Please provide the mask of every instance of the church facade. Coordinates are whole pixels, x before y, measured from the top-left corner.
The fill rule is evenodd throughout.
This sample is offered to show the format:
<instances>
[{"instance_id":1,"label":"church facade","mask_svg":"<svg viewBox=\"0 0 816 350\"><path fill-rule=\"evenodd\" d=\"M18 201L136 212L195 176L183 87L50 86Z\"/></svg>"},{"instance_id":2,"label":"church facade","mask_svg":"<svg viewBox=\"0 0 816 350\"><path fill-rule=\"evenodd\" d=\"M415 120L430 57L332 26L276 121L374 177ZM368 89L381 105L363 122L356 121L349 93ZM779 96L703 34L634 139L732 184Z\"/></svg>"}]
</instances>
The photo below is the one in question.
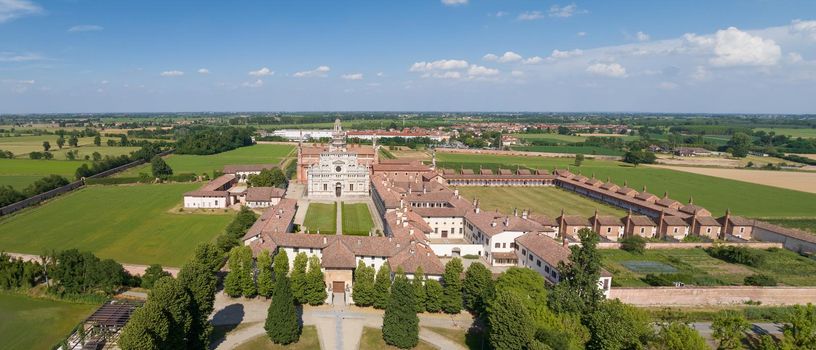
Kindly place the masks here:
<instances>
[{"instance_id":1,"label":"church facade","mask_svg":"<svg viewBox=\"0 0 816 350\"><path fill-rule=\"evenodd\" d=\"M378 162L375 140L373 147L359 146L349 146L346 142L346 134L337 118L332 133L332 141L327 145L321 145L303 146L301 141L298 147L298 182L306 184L306 194L309 198L324 199L367 197L370 193L370 167Z\"/></svg>"}]
</instances>

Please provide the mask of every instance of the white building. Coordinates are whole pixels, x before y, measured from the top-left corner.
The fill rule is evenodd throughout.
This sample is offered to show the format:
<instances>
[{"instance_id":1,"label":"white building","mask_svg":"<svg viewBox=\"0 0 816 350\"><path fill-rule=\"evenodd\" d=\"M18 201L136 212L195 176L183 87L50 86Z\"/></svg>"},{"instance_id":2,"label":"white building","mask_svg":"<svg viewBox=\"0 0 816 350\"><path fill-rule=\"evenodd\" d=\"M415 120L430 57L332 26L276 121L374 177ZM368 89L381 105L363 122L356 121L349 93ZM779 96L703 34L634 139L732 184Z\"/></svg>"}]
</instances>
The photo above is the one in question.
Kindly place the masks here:
<instances>
[{"instance_id":1,"label":"white building","mask_svg":"<svg viewBox=\"0 0 816 350\"><path fill-rule=\"evenodd\" d=\"M346 135L337 119L332 134L332 141L327 151L320 153L318 162L307 167L307 194L310 198L369 197L370 175L370 170L367 165L359 161L357 153L346 148Z\"/></svg>"}]
</instances>

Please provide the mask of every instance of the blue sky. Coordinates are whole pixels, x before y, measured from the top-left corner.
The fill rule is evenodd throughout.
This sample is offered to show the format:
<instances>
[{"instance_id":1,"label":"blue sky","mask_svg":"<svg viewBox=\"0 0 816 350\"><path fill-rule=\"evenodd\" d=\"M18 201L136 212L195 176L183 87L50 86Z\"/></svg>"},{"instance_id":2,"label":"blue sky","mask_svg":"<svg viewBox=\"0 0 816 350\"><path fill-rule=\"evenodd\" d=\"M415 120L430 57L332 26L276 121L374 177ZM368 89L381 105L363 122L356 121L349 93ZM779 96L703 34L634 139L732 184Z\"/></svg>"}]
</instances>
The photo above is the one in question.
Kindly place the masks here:
<instances>
[{"instance_id":1,"label":"blue sky","mask_svg":"<svg viewBox=\"0 0 816 350\"><path fill-rule=\"evenodd\" d=\"M795 0L639 1L442 0L414 1L84 1L0 0L0 113L83 112L370 110L504 111L598 111L784 113L814 113L816 90L816 1Z\"/></svg>"}]
</instances>

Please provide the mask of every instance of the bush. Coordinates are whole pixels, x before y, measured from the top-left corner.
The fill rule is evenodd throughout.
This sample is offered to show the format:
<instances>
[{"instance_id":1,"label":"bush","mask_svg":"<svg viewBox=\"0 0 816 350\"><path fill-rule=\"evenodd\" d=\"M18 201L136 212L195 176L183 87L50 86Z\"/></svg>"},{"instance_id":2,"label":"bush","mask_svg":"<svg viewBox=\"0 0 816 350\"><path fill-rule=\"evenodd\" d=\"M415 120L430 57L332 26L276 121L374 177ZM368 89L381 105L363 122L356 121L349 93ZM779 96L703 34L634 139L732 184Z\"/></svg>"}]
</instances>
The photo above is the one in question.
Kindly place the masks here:
<instances>
[{"instance_id":1,"label":"bush","mask_svg":"<svg viewBox=\"0 0 816 350\"><path fill-rule=\"evenodd\" d=\"M648 274L640 280L652 286L672 286L674 285L673 281L669 280L664 274Z\"/></svg>"},{"instance_id":2,"label":"bush","mask_svg":"<svg viewBox=\"0 0 816 350\"><path fill-rule=\"evenodd\" d=\"M640 236L635 235L624 238L620 241L621 245L621 249L634 254L643 254L645 249L646 244L646 240Z\"/></svg>"},{"instance_id":3,"label":"bush","mask_svg":"<svg viewBox=\"0 0 816 350\"><path fill-rule=\"evenodd\" d=\"M196 181L197 177L195 174L191 173L184 173L182 174L172 175L167 178L169 181L178 182L191 182Z\"/></svg>"},{"instance_id":4,"label":"bush","mask_svg":"<svg viewBox=\"0 0 816 350\"><path fill-rule=\"evenodd\" d=\"M763 261L763 256L759 254L755 251L744 247L726 246L728 247L717 246L705 249L705 251L712 257L732 263L742 264L748 266L757 267L761 265Z\"/></svg>"},{"instance_id":5,"label":"bush","mask_svg":"<svg viewBox=\"0 0 816 350\"><path fill-rule=\"evenodd\" d=\"M466 254L461 257L464 259L472 260L479 259L479 256L474 254Z\"/></svg>"},{"instance_id":6,"label":"bush","mask_svg":"<svg viewBox=\"0 0 816 350\"><path fill-rule=\"evenodd\" d=\"M123 184L138 183L142 180L138 177L124 177L120 178L85 178L85 185L114 185Z\"/></svg>"},{"instance_id":7,"label":"bush","mask_svg":"<svg viewBox=\"0 0 816 350\"><path fill-rule=\"evenodd\" d=\"M777 282L774 277L768 275L762 274L753 274L755 275L748 276L744 278L744 284L751 286L776 286Z\"/></svg>"}]
</instances>

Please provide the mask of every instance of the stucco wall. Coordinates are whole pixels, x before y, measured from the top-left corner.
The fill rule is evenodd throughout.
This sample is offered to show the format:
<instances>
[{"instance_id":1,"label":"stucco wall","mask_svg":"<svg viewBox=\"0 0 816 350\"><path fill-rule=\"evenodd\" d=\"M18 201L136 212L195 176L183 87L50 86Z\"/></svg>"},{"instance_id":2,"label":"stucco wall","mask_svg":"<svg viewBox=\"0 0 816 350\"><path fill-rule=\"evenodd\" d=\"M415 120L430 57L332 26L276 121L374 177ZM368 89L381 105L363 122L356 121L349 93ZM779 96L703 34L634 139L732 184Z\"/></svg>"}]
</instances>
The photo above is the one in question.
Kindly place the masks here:
<instances>
[{"instance_id":1,"label":"stucco wall","mask_svg":"<svg viewBox=\"0 0 816 350\"><path fill-rule=\"evenodd\" d=\"M619 299L625 303L640 306L693 306L743 304L748 301L760 302L764 305L786 305L816 303L816 287L725 287L695 288L685 287L626 288L614 287L610 293L610 298Z\"/></svg>"},{"instance_id":2,"label":"stucco wall","mask_svg":"<svg viewBox=\"0 0 816 350\"><path fill-rule=\"evenodd\" d=\"M758 242L738 243L734 242L714 243L681 243L646 243L645 249L684 249L707 248L715 245L724 246L742 246L748 248L758 249L779 248L783 248L783 244L779 243L765 242ZM600 249L620 249L621 243L609 242L599 242L597 248Z\"/></svg>"}]
</instances>

